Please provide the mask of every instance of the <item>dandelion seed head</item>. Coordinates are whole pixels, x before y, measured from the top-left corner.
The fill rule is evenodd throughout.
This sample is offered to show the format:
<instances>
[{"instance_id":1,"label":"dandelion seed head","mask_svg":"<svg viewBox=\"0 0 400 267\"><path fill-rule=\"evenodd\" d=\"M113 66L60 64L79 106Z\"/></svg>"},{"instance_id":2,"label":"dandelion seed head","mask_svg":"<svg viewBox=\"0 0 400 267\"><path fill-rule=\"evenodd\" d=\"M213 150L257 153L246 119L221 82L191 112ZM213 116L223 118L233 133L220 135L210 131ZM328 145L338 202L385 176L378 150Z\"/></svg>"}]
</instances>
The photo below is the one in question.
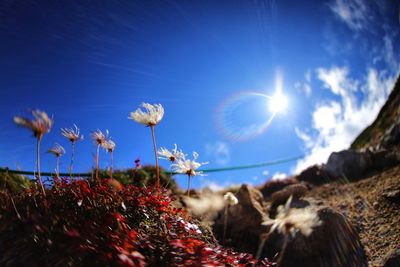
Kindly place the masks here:
<instances>
[{"instance_id":1,"label":"dandelion seed head","mask_svg":"<svg viewBox=\"0 0 400 267\"><path fill-rule=\"evenodd\" d=\"M160 159L164 159L169 161L173 163L179 159L185 159L186 155L181 151L183 150L178 150L176 144L174 144L174 149L171 151L168 150L168 149L161 147L157 153L158 153Z\"/></svg>"},{"instance_id":2,"label":"dandelion seed head","mask_svg":"<svg viewBox=\"0 0 400 267\"><path fill-rule=\"evenodd\" d=\"M224 195L224 199L226 203L230 206L236 205L238 204L238 200L233 193L229 192L228 192Z\"/></svg>"},{"instance_id":3,"label":"dandelion seed head","mask_svg":"<svg viewBox=\"0 0 400 267\"><path fill-rule=\"evenodd\" d=\"M38 110L32 110L32 114L34 118L33 120L19 116L15 116L14 121L16 124L29 129L33 131L34 137L40 138L46 133L50 132L51 128L53 124L53 120L46 114L48 113Z\"/></svg>"},{"instance_id":4,"label":"dandelion seed head","mask_svg":"<svg viewBox=\"0 0 400 267\"><path fill-rule=\"evenodd\" d=\"M114 141L110 139L108 140L106 140L102 145L102 146L107 152L112 153L115 149L116 145Z\"/></svg>"},{"instance_id":5,"label":"dandelion seed head","mask_svg":"<svg viewBox=\"0 0 400 267\"><path fill-rule=\"evenodd\" d=\"M203 175L202 171L196 171L197 169L203 165L208 164L208 162L197 162L198 157L198 153L194 152L193 153L193 160L185 159L186 158L180 159L179 159L174 163L171 166L174 171L180 173L186 174L190 176Z\"/></svg>"},{"instance_id":6,"label":"dandelion seed head","mask_svg":"<svg viewBox=\"0 0 400 267\"><path fill-rule=\"evenodd\" d=\"M57 157L61 157L64 153L65 155L65 150L60 144L56 143L55 144L55 145L49 149L48 148L48 153L52 153L53 154Z\"/></svg>"},{"instance_id":7,"label":"dandelion seed head","mask_svg":"<svg viewBox=\"0 0 400 267\"><path fill-rule=\"evenodd\" d=\"M70 141L73 143L77 142L78 140L82 140L84 139L83 135L80 135L80 131L78 127L74 124L74 128L61 128L61 134L65 137Z\"/></svg>"},{"instance_id":8,"label":"dandelion seed head","mask_svg":"<svg viewBox=\"0 0 400 267\"><path fill-rule=\"evenodd\" d=\"M107 129L106 134L105 136L100 130L98 130L94 132L91 135L91 136L93 140L96 144L96 145L100 145L103 146L107 139L108 131Z\"/></svg>"},{"instance_id":9,"label":"dandelion seed head","mask_svg":"<svg viewBox=\"0 0 400 267\"><path fill-rule=\"evenodd\" d=\"M142 103L141 106L146 110L144 111L140 108L139 108L133 112L130 113L129 119L131 119L139 123L143 124L147 126L154 126L158 124L161 120L163 117L164 113L164 109L161 104L154 104L154 105L146 103Z\"/></svg>"},{"instance_id":10,"label":"dandelion seed head","mask_svg":"<svg viewBox=\"0 0 400 267\"><path fill-rule=\"evenodd\" d=\"M291 196L283 207L283 205L278 207L277 211L277 215L275 219L266 219L261 225L271 225L270 233L276 230L285 235L290 234L293 238L298 231L305 236L309 236L312 232L314 228L322 224L322 223L319 219L318 215L311 207L301 208L290 208Z\"/></svg>"}]
</instances>

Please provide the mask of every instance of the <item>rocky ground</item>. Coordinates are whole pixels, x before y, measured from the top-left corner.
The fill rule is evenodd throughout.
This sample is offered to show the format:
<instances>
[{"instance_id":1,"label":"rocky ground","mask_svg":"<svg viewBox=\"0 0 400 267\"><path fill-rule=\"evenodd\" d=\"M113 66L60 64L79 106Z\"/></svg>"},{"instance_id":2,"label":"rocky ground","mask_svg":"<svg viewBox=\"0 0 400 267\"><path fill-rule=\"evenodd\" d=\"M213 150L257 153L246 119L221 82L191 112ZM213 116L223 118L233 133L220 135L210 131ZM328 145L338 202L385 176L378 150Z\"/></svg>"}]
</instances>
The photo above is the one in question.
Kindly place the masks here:
<instances>
[{"instance_id":1,"label":"rocky ground","mask_svg":"<svg viewBox=\"0 0 400 267\"><path fill-rule=\"evenodd\" d=\"M364 245L369 261L369 266L384 266L389 255L400 249L400 166L397 166L357 182L348 183L342 182L335 182L316 187L308 192L306 196L321 200L319 204L328 206L342 213L355 227L360 236L362 244Z\"/></svg>"}]
</instances>

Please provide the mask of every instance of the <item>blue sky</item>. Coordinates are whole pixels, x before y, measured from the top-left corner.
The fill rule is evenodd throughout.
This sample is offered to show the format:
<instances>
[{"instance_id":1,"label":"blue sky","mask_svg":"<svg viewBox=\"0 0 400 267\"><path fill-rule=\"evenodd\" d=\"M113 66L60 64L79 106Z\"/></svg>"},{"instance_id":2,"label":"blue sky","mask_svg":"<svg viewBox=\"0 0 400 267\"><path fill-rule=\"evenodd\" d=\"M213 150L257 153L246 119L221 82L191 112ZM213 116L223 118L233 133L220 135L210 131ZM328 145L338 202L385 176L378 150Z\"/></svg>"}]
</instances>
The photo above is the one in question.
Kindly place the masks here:
<instances>
[{"instance_id":1,"label":"blue sky","mask_svg":"<svg viewBox=\"0 0 400 267\"><path fill-rule=\"evenodd\" d=\"M108 129L116 143L115 164L117 168L133 167L135 158L140 157L144 164L154 162L150 130L128 119L129 112L135 110L141 102L160 103L165 107L165 117L156 128L157 144L172 149L174 142L188 154L196 150L200 155L199 161L209 161L208 168L214 168L257 163L305 154L302 160L266 168L210 174L205 177L193 179L193 185L217 187L242 183L259 184L272 177L279 178L299 171L312 164L325 162L330 152L347 148L356 135L374 119L385 100L399 72L399 5L397 1L337 0L333 1L98 1L91 3L83 1L1 1L0 6L0 111L0 166L29 170L35 170L35 144L29 132L14 125L11 118L15 115L28 115L29 109L38 108L54 116L55 126L43 141L43 149L49 148L57 141L68 150L61 162L61 171L68 170L70 144L60 134L60 128L77 124L85 136L85 140L77 144L75 170L83 172L92 168L95 148L89 137L91 131ZM257 132L270 116L266 97L258 97L251 93L273 95L276 89L276 79L282 76L282 90L290 102L286 111L276 115L269 126L256 134L247 133L250 128ZM55 159L43 151L42 170L53 170ZM108 156L102 152L99 164L104 167L108 165ZM181 186L186 186L186 177L176 177Z\"/></svg>"}]
</instances>

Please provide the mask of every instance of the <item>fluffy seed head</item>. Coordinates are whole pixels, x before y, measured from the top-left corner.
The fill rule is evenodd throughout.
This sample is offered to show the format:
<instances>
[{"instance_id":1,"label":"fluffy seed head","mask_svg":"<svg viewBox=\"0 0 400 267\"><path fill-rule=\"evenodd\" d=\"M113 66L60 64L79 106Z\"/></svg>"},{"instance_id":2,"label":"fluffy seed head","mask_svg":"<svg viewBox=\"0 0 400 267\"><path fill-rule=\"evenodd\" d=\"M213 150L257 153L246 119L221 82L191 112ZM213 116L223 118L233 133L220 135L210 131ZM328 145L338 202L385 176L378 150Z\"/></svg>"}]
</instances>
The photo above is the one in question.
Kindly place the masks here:
<instances>
[{"instance_id":1,"label":"fluffy seed head","mask_svg":"<svg viewBox=\"0 0 400 267\"><path fill-rule=\"evenodd\" d=\"M303 208L290 208L292 197L290 197L284 206L282 205L278 207L278 211L277 215L275 219L268 219L263 222L262 225L272 225L270 232L272 232L276 229L281 233L285 235L290 234L293 238L298 231L305 236L309 236L312 232L314 228L322 224L316 212L309 207Z\"/></svg>"},{"instance_id":2,"label":"fluffy seed head","mask_svg":"<svg viewBox=\"0 0 400 267\"><path fill-rule=\"evenodd\" d=\"M61 157L64 153L65 155L65 150L60 144L56 143L55 144L55 145L49 149L48 150L47 152L50 153L54 154L57 157Z\"/></svg>"},{"instance_id":3,"label":"fluffy seed head","mask_svg":"<svg viewBox=\"0 0 400 267\"><path fill-rule=\"evenodd\" d=\"M172 151L172 152L165 148L161 147L157 153L158 153L160 159L165 159L173 163L178 160L181 159L185 159L186 155L181 151L183 150L178 150L176 144L174 144L174 148Z\"/></svg>"},{"instance_id":4,"label":"fluffy seed head","mask_svg":"<svg viewBox=\"0 0 400 267\"><path fill-rule=\"evenodd\" d=\"M62 128L61 130L61 134L65 137L70 141L73 143L74 143L79 140L83 140L83 135L80 135L80 131L78 127L74 124L74 128Z\"/></svg>"},{"instance_id":5,"label":"fluffy seed head","mask_svg":"<svg viewBox=\"0 0 400 267\"><path fill-rule=\"evenodd\" d=\"M109 139L105 141L102 146L107 152L112 153L114 150L116 145L115 142L110 139Z\"/></svg>"},{"instance_id":6,"label":"fluffy seed head","mask_svg":"<svg viewBox=\"0 0 400 267\"><path fill-rule=\"evenodd\" d=\"M104 135L99 129L91 134L91 136L96 145L98 145L103 146L107 139L108 134L108 130L106 130L106 134Z\"/></svg>"},{"instance_id":7,"label":"fluffy seed head","mask_svg":"<svg viewBox=\"0 0 400 267\"><path fill-rule=\"evenodd\" d=\"M191 176L202 175L202 171L196 171L197 169L203 165L208 164L208 162L202 162L204 163L197 162L198 157L198 153L194 152L193 153L193 160L185 159L186 158L180 159L179 159L174 163L171 166L174 171L180 173L186 174Z\"/></svg>"},{"instance_id":8,"label":"fluffy seed head","mask_svg":"<svg viewBox=\"0 0 400 267\"><path fill-rule=\"evenodd\" d=\"M224 195L224 199L226 203L230 206L236 205L238 204L238 200L233 193L229 192L228 192Z\"/></svg>"},{"instance_id":9,"label":"fluffy seed head","mask_svg":"<svg viewBox=\"0 0 400 267\"><path fill-rule=\"evenodd\" d=\"M164 109L161 104L154 104L154 105L146 103L142 103L141 106L146 110L144 111L140 109L142 108L139 108L133 112L130 113L130 115L129 119L131 119L139 123L143 124L147 126L154 126L158 124L161 120L163 117L164 113Z\"/></svg>"},{"instance_id":10,"label":"fluffy seed head","mask_svg":"<svg viewBox=\"0 0 400 267\"><path fill-rule=\"evenodd\" d=\"M33 131L34 137L40 138L46 133L50 132L51 128L53 124L53 120L44 112L39 110L34 110L33 109L32 114L34 118L33 120L19 116L14 116L14 121L16 124L29 129Z\"/></svg>"}]
</instances>

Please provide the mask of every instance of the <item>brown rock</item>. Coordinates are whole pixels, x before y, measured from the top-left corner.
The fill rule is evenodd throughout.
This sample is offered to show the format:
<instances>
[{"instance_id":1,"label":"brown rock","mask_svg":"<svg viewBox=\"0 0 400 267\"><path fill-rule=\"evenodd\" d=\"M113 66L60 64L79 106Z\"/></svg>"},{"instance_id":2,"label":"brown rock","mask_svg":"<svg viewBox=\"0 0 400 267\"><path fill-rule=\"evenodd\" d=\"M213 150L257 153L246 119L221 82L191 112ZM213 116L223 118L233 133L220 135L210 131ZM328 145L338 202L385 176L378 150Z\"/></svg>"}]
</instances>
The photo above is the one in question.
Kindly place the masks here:
<instances>
[{"instance_id":1,"label":"brown rock","mask_svg":"<svg viewBox=\"0 0 400 267\"><path fill-rule=\"evenodd\" d=\"M228 212L228 219L226 240L225 245L234 247L238 250L255 254L257 250L260 234L265 232L265 227L260 225L262 222L266 215L263 205L263 197L260 191L247 185L242 185L240 190L235 194L239 201L237 205L229 207ZM224 222L224 213L223 209L220 213L213 226L214 233L218 240L222 242Z\"/></svg>"},{"instance_id":2,"label":"brown rock","mask_svg":"<svg viewBox=\"0 0 400 267\"><path fill-rule=\"evenodd\" d=\"M290 240L286 249L283 253L283 260L280 267L290 267L294 266L311 267L352 267L363 267L368 265L364 250L362 246L358 235L353 226L347 222L342 215L328 208L324 208L317 211L322 224L314 229L313 233L309 237L305 237L298 232L294 239ZM264 257L274 258L275 254L280 253L283 245L284 237L275 231L271 233L264 247L262 255Z\"/></svg>"},{"instance_id":3,"label":"brown rock","mask_svg":"<svg viewBox=\"0 0 400 267\"><path fill-rule=\"evenodd\" d=\"M308 168L302 172L298 175L297 175L296 179L301 182L305 182L314 185L321 185L332 181L335 179L330 174L326 172L323 166L317 165L315 165Z\"/></svg>"}]
</instances>

